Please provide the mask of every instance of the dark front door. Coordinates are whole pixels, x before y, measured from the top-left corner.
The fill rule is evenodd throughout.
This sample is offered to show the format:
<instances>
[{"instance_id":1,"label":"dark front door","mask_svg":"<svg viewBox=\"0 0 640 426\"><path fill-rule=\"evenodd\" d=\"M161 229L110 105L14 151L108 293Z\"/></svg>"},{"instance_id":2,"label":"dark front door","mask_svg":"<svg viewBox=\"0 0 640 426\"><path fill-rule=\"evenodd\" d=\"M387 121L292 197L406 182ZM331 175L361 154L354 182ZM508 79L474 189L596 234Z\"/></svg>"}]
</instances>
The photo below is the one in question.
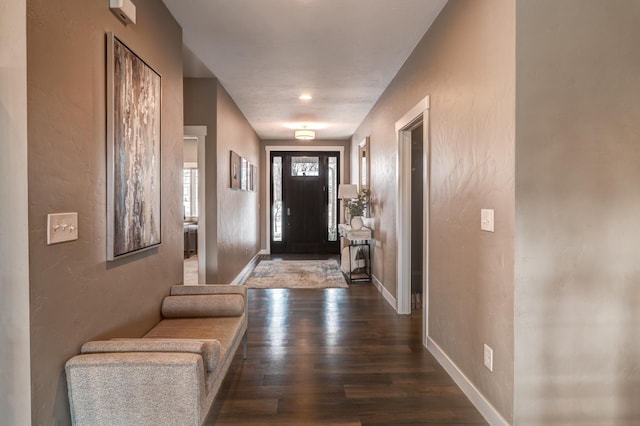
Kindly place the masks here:
<instances>
[{"instance_id":1,"label":"dark front door","mask_svg":"<svg viewBox=\"0 0 640 426\"><path fill-rule=\"evenodd\" d=\"M337 235L337 213L338 153L312 152L274 152L271 157L272 173L271 227L272 231L271 252L276 253L337 253L339 245Z\"/></svg>"}]
</instances>

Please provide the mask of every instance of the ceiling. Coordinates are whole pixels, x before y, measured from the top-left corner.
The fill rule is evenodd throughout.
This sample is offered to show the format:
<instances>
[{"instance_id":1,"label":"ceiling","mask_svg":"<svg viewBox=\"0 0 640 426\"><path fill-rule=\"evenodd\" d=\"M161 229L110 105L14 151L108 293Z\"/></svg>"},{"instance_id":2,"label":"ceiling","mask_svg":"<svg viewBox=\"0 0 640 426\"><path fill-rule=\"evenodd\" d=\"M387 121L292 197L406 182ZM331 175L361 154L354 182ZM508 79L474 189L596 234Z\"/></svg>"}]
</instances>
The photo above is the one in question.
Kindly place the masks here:
<instances>
[{"instance_id":1,"label":"ceiling","mask_svg":"<svg viewBox=\"0 0 640 426\"><path fill-rule=\"evenodd\" d=\"M183 28L185 77L217 77L262 139L293 139L294 129L306 128L315 129L317 139L345 139L350 138L442 9L447 0L162 0ZM301 94L312 95L312 100L299 100Z\"/></svg>"}]
</instances>

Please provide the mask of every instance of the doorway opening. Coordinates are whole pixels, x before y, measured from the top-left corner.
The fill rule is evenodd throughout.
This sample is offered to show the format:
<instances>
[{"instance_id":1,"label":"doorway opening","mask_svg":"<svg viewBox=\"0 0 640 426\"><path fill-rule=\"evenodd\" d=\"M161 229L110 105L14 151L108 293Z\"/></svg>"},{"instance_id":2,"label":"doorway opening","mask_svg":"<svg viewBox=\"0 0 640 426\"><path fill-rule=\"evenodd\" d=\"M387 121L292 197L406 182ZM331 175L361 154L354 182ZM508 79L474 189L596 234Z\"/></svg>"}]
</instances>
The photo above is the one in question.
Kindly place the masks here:
<instances>
[{"instance_id":1,"label":"doorway opening","mask_svg":"<svg viewBox=\"0 0 640 426\"><path fill-rule=\"evenodd\" d=\"M206 282L206 217L205 188L205 140L207 133L207 126L184 126L183 166L183 205L184 263L183 284L197 284Z\"/></svg>"},{"instance_id":2,"label":"doorway opening","mask_svg":"<svg viewBox=\"0 0 640 426\"><path fill-rule=\"evenodd\" d=\"M398 157L398 199L397 222L398 247L397 254L397 310L399 314L411 314L412 286L416 293L421 289L419 303L422 309L423 325L423 344L426 344L428 334L429 280L428 248L429 244L429 145L429 96L423 99L396 122ZM417 267L422 273L413 273ZM417 144L414 150L414 139ZM414 307L417 305L414 298ZM422 145L420 150L417 145Z\"/></svg>"},{"instance_id":3,"label":"doorway opening","mask_svg":"<svg viewBox=\"0 0 640 426\"><path fill-rule=\"evenodd\" d=\"M423 159L424 150L423 143L423 126L421 121L419 125L411 130L411 231L410 237L411 241L411 311L421 310L423 299L423 260L424 256L423 251L423 218L424 214L423 199L424 184L423 179L424 168Z\"/></svg>"},{"instance_id":4,"label":"doorway opening","mask_svg":"<svg viewBox=\"0 0 640 426\"><path fill-rule=\"evenodd\" d=\"M270 154L271 175L270 180L270 237L271 253L286 253L290 254L311 253L338 253L339 248L338 229L338 213L337 190L339 182L340 156L338 152L281 152L275 151Z\"/></svg>"}]
</instances>

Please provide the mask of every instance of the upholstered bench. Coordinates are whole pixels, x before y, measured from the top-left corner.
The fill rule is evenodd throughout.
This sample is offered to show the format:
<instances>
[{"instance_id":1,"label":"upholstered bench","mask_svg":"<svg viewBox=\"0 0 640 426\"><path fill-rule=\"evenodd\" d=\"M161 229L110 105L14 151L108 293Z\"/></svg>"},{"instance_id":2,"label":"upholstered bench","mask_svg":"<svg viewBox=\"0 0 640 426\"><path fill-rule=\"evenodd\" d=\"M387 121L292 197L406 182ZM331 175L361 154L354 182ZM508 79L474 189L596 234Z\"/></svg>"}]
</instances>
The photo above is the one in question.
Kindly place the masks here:
<instances>
[{"instance_id":1,"label":"upholstered bench","mask_svg":"<svg viewBox=\"0 0 640 426\"><path fill-rule=\"evenodd\" d=\"M243 339L246 358L246 335L248 320L246 287L233 285L207 285L187 286L179 285L171 288L171 292L162 303L162 320L141 338L121 338L103 341L89 341L82 346L80 355L74 356L65 364L72 421L74 425L200 425L204 422L222 382Z\"/></svg>"}]
</instances>

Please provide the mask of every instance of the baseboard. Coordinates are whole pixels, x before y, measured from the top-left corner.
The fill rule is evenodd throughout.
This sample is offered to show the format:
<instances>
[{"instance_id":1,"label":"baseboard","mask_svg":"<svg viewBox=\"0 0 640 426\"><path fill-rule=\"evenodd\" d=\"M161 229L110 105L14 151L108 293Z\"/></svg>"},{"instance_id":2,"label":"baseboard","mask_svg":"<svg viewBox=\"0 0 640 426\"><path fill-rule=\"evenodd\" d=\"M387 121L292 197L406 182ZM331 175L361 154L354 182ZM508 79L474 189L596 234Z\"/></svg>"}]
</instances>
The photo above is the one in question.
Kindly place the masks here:
<instances>
[{"instance_id":1,"label":"baseboard","mask_svg":"<svg viewBox=\"0 0 640 426\"><path fill-rule=\"evenodd\" d=\"M235 285L242 284L248 275L253 269L257 263L261 255L267 254L267 251L263 249L258 252L247 264L239 274L235 278L230 284Z\"/></svg>"},{"instance_id":2,"label":"baseboard","mask_svg":"<svg viewBox=\"0 0 640 426\"><path fill-rule=\"evenodd\" d=\"M397 312L397 303L396 299L385 287L377 278L375 275L372 275L372 282L373 284L383 296L389 305L393 307L396 312Z\"/></svg>"},{"instance_id":3,"label":"baseboard","mask_svg":"<svg viewBox=\"0 0 640 426\"><path fill-rule=\"evenodd\" d=\"M437 344L431 338L427 338L427 348L429 351L446 371L478 410L489 424L493 426L510 426L509 422L504 419L500 414L455 364Z\"/></svg>"}]
</instances>

